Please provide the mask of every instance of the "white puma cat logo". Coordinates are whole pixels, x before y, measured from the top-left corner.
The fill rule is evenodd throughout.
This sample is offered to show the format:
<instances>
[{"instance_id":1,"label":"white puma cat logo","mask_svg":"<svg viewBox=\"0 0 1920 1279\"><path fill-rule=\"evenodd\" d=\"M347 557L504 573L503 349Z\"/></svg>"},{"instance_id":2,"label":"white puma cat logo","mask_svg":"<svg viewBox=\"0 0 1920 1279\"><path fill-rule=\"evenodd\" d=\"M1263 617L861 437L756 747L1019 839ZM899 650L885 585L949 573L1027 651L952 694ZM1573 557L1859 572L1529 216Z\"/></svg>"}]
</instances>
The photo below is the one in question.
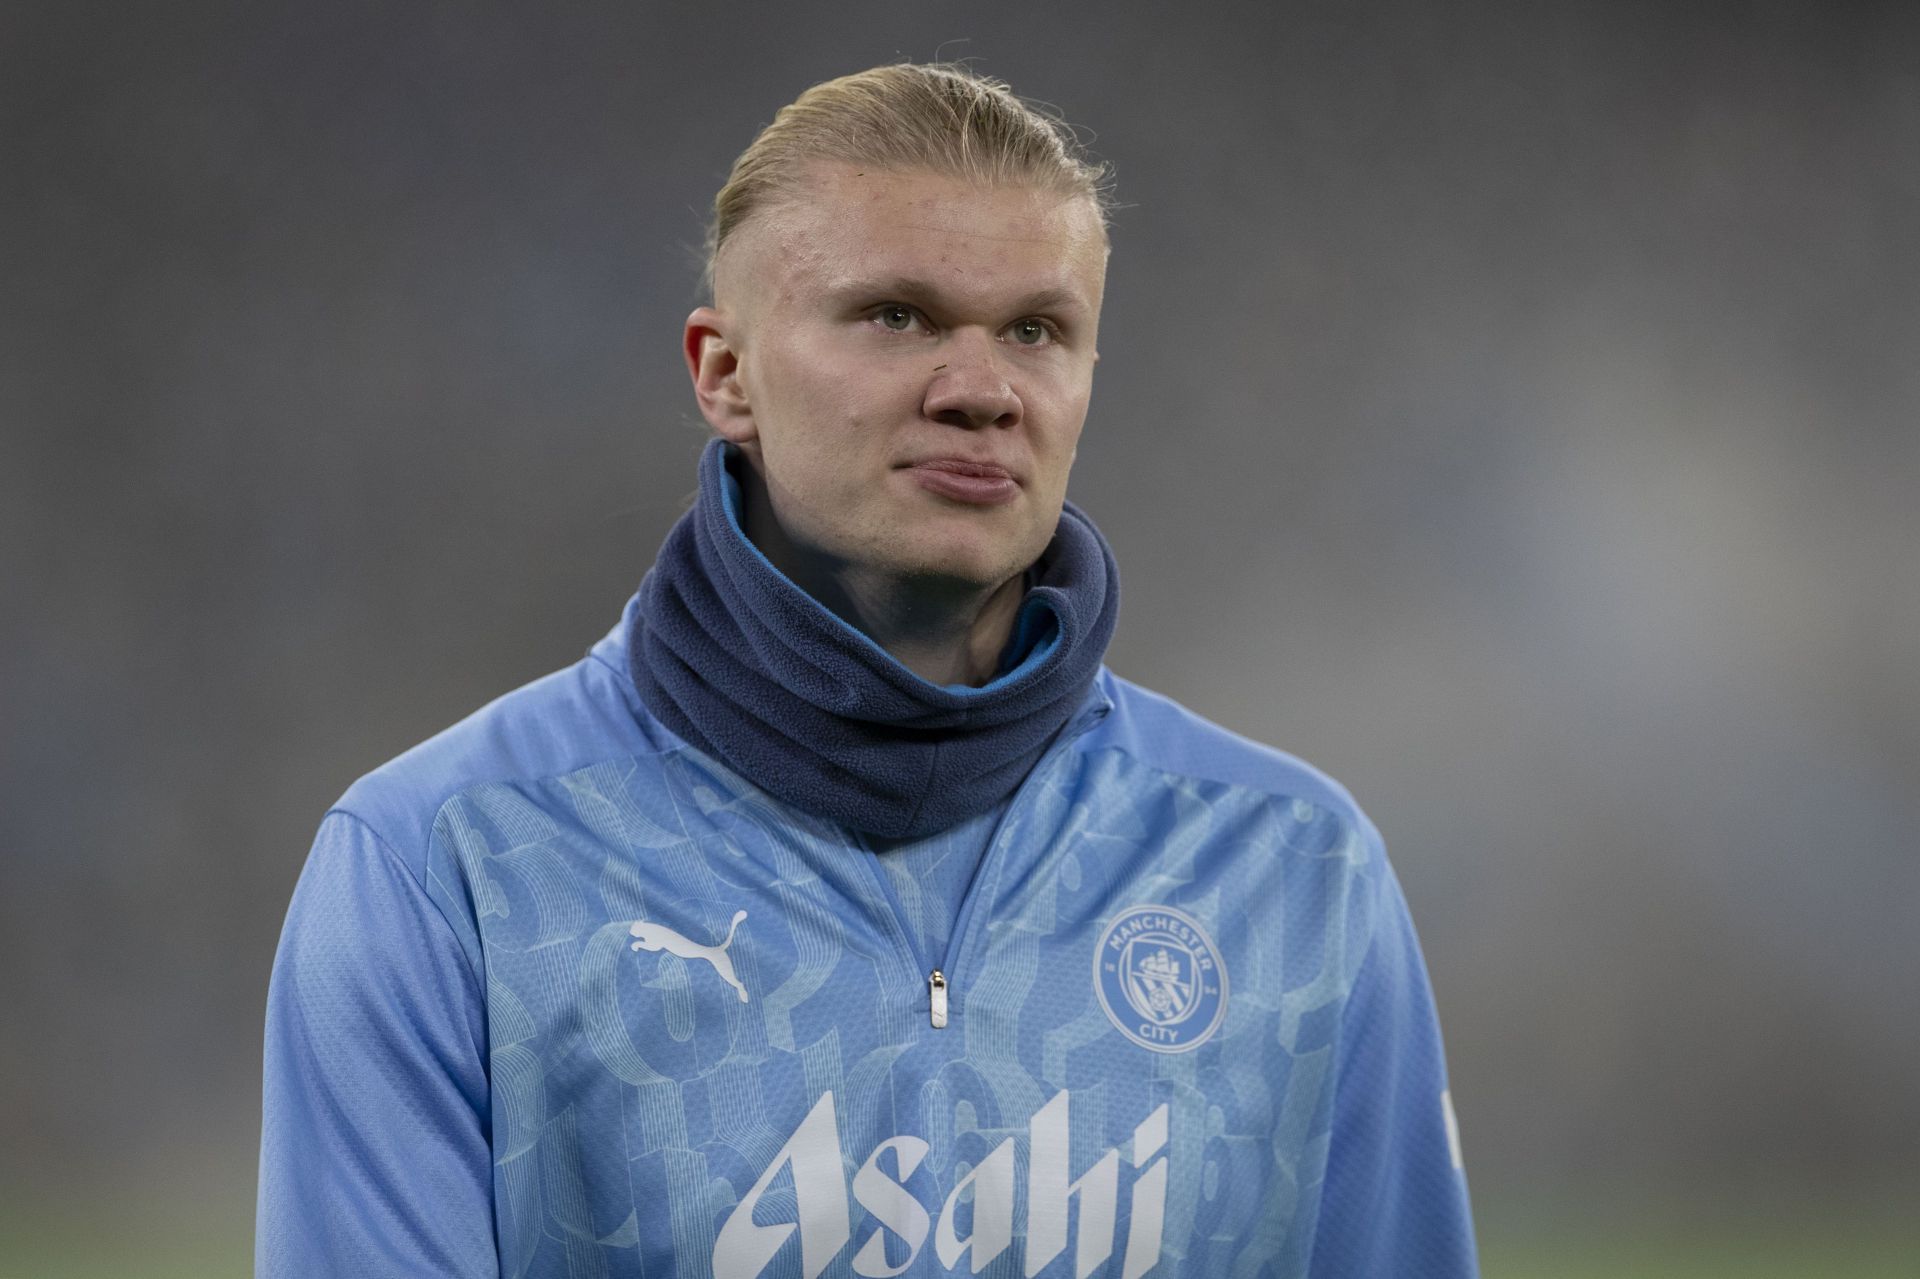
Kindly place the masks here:
<instances>
[{"instance_id":1,"label":"white puma cat logo","mask_svg":"<svg viewBox=\"0 0 1920 1279\"><path fill-rule=\"evenodd\" d=\"M722 979L736 989L740 1002L749 1002L748 993L736 976L726 951L731 944L738 926L748 915L742 910L734 914L725 940L715 946L702 945L665 926L645 921L635 921L630 928L630 935L636 939L631 944L631 950L666 951L685 960L702 959L711 964Z\"/></svg>"}]
</instances>

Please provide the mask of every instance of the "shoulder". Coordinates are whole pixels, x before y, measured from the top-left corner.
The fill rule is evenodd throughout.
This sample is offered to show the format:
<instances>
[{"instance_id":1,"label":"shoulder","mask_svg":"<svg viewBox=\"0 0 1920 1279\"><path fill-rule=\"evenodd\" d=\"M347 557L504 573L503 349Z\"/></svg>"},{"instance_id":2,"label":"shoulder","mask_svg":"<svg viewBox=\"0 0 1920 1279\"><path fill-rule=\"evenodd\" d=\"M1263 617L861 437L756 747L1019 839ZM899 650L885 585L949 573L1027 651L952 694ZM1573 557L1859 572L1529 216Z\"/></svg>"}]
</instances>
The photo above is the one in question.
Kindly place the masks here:
<instances>
[{"instance_id":1,"label":"shoulder","mask_svg":"<svg viewBox=\"0 0 1920 1279\"><path fill-rule=\"evenodd\" d=\"M1112 749L1160 772L1307 806L1331 818L1378 856L1383 855L1378 831L1345 787L1322 770L1291 754L1233 732L1165 696L1123 678L1103 667L1098 682L1113 706L1106 717L1081 743L1084 750Z\"/></svg>"},{"instance_id":2,"label":"shoulder","mask_svg":"<svg viewBox=\"0 0 1920 1279\"><path fill-rule=\"evenodd\" d=\"M358 778L329 811L355 817L417 870L436 818L448 801L476 786L544 780L601 762L659 750L653 735L659 731L641 705L621 659L625 647L603 643L579 661L500 696L453 725Z\"/></svg>"}]
</instances>

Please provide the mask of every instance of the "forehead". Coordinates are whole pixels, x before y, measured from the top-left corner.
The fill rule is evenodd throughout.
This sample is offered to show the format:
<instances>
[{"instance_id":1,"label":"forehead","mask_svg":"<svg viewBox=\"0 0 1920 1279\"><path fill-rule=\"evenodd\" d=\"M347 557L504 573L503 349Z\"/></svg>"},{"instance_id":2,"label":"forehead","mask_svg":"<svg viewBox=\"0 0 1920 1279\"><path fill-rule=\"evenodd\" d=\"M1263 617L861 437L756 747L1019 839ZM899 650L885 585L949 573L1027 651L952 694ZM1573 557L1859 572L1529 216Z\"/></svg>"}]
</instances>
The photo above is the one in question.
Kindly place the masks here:
<instances>
[{"instance_id":1,"label":"forehead","mask_svg":"<svg viewBox=\"0 0 1920 1279\"><path fill-rule=\"evenodd\" d=\"M810 165L792 191L741 228L718 267L716 284L720 291L775 293L784 299L851 286L865 280L908 279L969 295L1014 287L1024 293L1049 290L1075 293L1084 305L1097 310L1108 244L1097 206L1088 196L1017 183L987 184L933 172L890 170L823 161Z\"/></svg>"}]
</instances>

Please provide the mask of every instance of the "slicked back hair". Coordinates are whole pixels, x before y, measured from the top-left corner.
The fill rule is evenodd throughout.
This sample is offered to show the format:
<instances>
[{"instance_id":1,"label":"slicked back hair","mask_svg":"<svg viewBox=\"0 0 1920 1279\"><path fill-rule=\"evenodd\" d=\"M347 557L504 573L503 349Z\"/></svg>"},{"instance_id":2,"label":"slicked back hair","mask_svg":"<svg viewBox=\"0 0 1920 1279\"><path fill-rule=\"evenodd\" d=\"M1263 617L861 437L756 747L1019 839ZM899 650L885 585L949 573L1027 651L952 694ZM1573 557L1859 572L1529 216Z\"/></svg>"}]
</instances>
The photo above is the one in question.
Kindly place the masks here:
<instances>
[{"instance_id":1,"label":"slicked back hair","mask_svg":"<svg viewBox=\"0 0 1920 1279\"><path fill-rule=\"evenodd\" d=\"M1014 95L1006 84L952 63L884 65L814 85L781 110L734 162L728 180L716 196L707 235L703 286L711 299L717 258L730 236L758 212L797 192L808 164L826 159L892 171L928 171L991 185L1027 185L1092 199L1105 226L1110 208L1106 167L1089 158L1068 126L1055 115Z\"/></svg>"}]
</instances>

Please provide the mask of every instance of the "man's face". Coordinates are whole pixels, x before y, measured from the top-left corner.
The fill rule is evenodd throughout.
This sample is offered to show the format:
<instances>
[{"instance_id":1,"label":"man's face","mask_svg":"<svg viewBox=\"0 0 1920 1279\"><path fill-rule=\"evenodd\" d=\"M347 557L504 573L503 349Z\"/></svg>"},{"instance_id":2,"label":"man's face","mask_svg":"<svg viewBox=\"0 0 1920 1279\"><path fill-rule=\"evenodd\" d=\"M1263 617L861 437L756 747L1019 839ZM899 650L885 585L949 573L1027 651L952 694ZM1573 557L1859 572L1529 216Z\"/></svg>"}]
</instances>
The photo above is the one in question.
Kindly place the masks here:
<instances>
[{"instance_id":1,"label":"man's face","mask_svg":"<svg viewBox=\"0 0 1920 1279\"><path fill-rule=\"evenodd\" d=\"M689 317L685 348L704 414L722 435L742 447L761 478L783 550L818 569L941 578L992 588L1023 570L1043 551L1055 530L1090 395L1108 245L1093 201L1025 186L981 186L946 176L820 162L811 169L804 192L757 214L730 239L716 266L716 304Z\"/></svg>"}]
</instances>

